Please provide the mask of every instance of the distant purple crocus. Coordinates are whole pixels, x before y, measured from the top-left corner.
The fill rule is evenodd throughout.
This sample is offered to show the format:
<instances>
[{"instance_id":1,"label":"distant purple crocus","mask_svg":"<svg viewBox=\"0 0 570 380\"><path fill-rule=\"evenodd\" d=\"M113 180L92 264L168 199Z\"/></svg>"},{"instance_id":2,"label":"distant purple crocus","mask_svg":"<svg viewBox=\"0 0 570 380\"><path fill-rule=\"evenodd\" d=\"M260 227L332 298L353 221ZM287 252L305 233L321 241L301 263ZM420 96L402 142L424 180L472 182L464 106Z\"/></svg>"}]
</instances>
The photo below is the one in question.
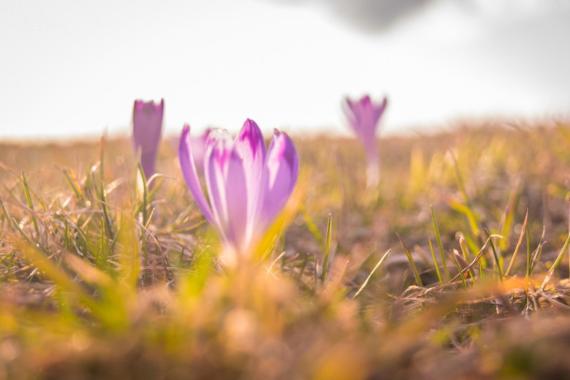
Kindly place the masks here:
<instances>
[{"instance_id":1,"label":"distant purple crocus","mask_svg":"<svg viewBox=\"0 0 570 380\"><path fill-rule=\"evenodd\" d=\"M344 110L350 126L365 148L368 165L367 168L367 182L369 187L375 187L379 181L379 157L376 136L380 120L387 106L388 102L387 97L384 97L381 102L375 104L368 95L364 95L360 100L356 101L346 98L344 104Z\"/></svg>"},{"instance_id":2,"label":"distant purple crocus","mask_svg":"<svg viewBox=\"0 0 570 380\"><path fill-rule=\"evenodd\" d=\"M164 105L164 100L162 99L158 104L152 101L135 100L133 110L133 139L135 152L140 155L140 161L146 178L150 178L155 172L155 164L159 146L161 135L163 121Z\"/></svg>"},{"instance_id":3,"label":"distant purple crocus","mask_svg":"<svg viewBox=\"0 0 570 380\"><path fill-rule=\"evenodd\" d=\"M207 220L215 226L226 246L226 257L229 252L229 260L234 261L243 256L248 255L255 244L285 205L293 190L297 181L299 160L293 142L286 133L275 130L272 140L267 152L261 131L255 122L247 119L237 138L232 139L228 132L223 130L215 130L209 133L203 167L196 165L190 134L190 126L184 125L179 144L179 159L182 172L187 185L200 210ZM199 175L204 177L207 193L207 198L202 190Z\"/></svg>"}]
</instances>

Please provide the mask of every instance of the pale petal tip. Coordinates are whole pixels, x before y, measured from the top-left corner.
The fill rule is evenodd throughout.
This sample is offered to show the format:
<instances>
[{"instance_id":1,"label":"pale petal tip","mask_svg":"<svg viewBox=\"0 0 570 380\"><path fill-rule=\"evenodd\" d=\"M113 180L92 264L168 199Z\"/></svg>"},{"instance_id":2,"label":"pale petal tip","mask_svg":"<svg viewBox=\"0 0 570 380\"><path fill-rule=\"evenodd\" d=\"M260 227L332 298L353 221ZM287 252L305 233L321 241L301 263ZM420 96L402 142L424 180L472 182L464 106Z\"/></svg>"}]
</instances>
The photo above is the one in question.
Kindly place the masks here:
<instances>
[{"instance_id":1,"label":"pale petal tip","mask_svg":"<svg viewBox=\"0 0 570 380\"><path fill-rule=\"evenodd\" d=\"M262 158L265 156L265 144L262 132L258 125L253 120L248 118L244 123L242 128L238 136L235 141L237 150L241 152L240 154L247 156L258 157L258 156Z\"/></svg>"},{"instance_id":2,"label":"pale petal tip","mask_svg":"<svg viewBox=\"0 0 570 380\"><path fill-rule=\"evenodd\" d=\"M257 124L254 120L250 118L246 118L245 122L244 123L243 127L252 125L253 126L257 126Z\"/></svg>"},{"instance_id":3,"label":"pale petal tip","mask_svg":"<svg viewBox=\"0 0 570 380\"><path fill-rule=\"evenodd\" d=\"M164 109L164 100L162 97L159 102L154 100L146 101L142 99L135 99L133 107L136 112L154 112L162 114Z\"/></svg>"},{"instance_id":4,"label":"pale petal tip","mask_svg":"<svg viewBox=\"0 0 570 380\"><path fill-rule=\"evenodd\" d=\"M254 137L262 136L262 133L259 127L256 122L251 119L248 118L244 123L241 130L239 135L240 139L242 139Z\"/></svg>"},{"instance_id":5,"label":"pale petal tip","mask_svg":"<svg viewBox=\"0 0 570 380\"><path fill-rule=\"evenodd\" d=\"M280 159L285 159L289 164L292 169L296 169L298 165L298 155L294 144L292 140L288 134L278 129L274 129L273 142L276 156Z\"/></svg>"},{"instance_id":6,"label":"pale petal tip","mask_svg":"<svg viewBox=\"0 0 570 380\"><path fill-rule=\"evenodd\" d=\"M190 132L190 125L188 124L184 124L182 128L182 129L179 142L179 148L187 139Z\"/></svg>"}]
</instances>

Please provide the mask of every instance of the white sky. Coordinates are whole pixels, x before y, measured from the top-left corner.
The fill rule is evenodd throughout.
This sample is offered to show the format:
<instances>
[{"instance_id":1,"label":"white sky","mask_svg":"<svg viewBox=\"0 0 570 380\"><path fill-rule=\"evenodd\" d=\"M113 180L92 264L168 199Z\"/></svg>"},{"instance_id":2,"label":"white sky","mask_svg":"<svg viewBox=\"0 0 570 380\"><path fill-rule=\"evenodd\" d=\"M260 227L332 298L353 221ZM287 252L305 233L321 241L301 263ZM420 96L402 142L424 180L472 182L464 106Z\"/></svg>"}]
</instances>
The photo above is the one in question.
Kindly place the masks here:
<instances>
[{"instance_id":1,"label":"white sky","mask_svg":"<svg viewBox=\"0 0 570 380\"><path fill-rule=\"evenodd\" d=\"M387 131L415 130L461 118L493 116L537 117L570 115L570 1L470 0L471 8L455 0L444 0L380 33L366 33L349 25L319 2L291 5L265 0L179 0L143 1L111 0L0 0L0 138L76 137L99 136L105 129L112 133L127 133L133 99L166 98L166 131L177 134L185 121L199 129L212 125L237 130L247 117L255 119L266 132L276 127L297 131L345 130L339 102L344 94L388 94L392 101L384 124Z\"/></svg>"}]
</instances>

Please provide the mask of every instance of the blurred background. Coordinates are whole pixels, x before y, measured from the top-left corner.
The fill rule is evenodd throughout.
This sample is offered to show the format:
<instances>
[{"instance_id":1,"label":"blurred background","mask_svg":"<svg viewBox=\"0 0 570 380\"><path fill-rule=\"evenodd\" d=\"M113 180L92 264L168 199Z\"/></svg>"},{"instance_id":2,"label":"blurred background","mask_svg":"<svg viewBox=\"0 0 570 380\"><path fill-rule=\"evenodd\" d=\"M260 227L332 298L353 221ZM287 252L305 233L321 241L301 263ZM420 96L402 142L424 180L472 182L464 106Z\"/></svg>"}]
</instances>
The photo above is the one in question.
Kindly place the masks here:
<instances>
[{"instance_id":1,"label":"blurred background","mask_svg":"<svg viewBox=\"0 0 570 380\"><path fill-rule=\"evenodd\" d=\"M384 123L386 133L403 133L441 128L456 120L493 117L535 118L568 117L570 113L570 0L188 0L142 1L110 0L88 1L68 0L4 0L0 2L0 137L5 139L42 138L78 138L111 134L128 134L133 99L166 99L166 131L175 135L186 121L198 130L213 125L236 131L247 117L255 119L266 131L276 127L298 132L329 131L342 134L345 129L339 103L344 95L358 96L366 92L378 97L388 93L392 101Z\"/></svg>"}]
</instances>

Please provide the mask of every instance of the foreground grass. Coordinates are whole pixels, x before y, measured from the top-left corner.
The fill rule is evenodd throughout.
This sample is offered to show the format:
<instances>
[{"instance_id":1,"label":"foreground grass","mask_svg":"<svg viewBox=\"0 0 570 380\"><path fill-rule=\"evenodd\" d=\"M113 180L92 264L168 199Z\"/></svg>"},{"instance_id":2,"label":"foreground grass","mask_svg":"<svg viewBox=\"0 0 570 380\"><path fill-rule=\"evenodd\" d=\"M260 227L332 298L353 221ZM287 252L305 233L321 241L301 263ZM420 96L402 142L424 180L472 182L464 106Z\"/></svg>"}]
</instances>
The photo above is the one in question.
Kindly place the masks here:
<instances>
[{"instance_id":1,"label":"foreground grass","mask_svg":"<svg viewBox=\"0 0 570 380\"><path fill-rule=\"evenodd\" d=\"M219 243L194 206L180 177L174 148L166 141L157 167L162 174L147 188L138 177L128 141L118 140L66 145L0 146L0 378L118 378L403 379L570 378L570 292L568 248L568 180L570 176L570 124L531 125L488 124L439 135L382 139L382 182L377 190L365 190L363 158L355 141L329 138L295 138L301 155L302 174L298 194L258 251L260 257L234 270L221 268L216 261Z\"/></svg>"}]
</instances>

